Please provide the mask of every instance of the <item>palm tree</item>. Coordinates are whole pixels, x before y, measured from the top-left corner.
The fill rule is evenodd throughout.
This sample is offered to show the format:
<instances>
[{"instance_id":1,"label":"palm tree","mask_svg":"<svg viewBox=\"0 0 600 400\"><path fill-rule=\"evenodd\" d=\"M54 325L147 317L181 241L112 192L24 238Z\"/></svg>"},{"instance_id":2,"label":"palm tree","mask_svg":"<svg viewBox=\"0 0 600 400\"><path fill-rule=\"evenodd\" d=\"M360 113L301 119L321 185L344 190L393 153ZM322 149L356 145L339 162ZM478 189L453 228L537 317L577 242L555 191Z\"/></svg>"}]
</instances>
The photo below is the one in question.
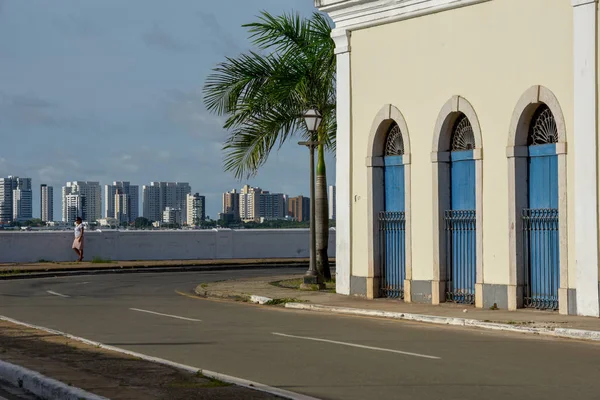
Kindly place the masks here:
<instances>
[{"instance_id":1,"label":"palm tree","mask_svg":"<svg viewBox=\"0 0 600 400\"><path fill-rule=\"evenodd\" d=\"M224 128L228 130L228 137L223 147L225 154L225 170L233 172L237 179L253 177L265 162L274 146L281 147L289 138L299 135L308 140L319 140L325 144L318 147L316 178L316 209L310 211L316 214L317 269L327 281L331 279L327 254L328 240L328 222L326 167L324 157L325 149L335 151L336 122L335 117L335 66L334 43L330 36L332 28L328 19L322 14L315 13L309 18L303 18L298 13L275 16L263 11L257 22L244 25L248 30L252 41L258 50L245 53L236 58L228 58L213 69L204 86L204 102L210 112L227 117ZM301 117L305 111L311 107L319 110L324 118L315 137L311 137Z\"/></svg>"}]
</instances>

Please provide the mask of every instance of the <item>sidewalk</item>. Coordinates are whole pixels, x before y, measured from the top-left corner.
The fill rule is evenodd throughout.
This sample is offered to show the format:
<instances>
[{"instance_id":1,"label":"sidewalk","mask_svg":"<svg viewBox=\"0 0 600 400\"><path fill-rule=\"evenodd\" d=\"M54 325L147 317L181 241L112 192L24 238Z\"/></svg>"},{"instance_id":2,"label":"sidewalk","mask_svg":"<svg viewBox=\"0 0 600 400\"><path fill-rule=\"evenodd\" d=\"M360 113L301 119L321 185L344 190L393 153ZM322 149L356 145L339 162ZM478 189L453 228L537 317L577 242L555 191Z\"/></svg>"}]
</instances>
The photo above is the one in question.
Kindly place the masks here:
<instances>
[{"instance_id":1,"label":"sidewalk","mask_svg":"<svg viewBox=\"0 0 600 400\"><path fill-rule=\"evenodd\" d=\"M521 332L582 339L600 340L600 318L595 318L560 315L556 312L541 311L526 309L515 311L480 309L471 306L452 304L433 305L408 303L399 300L385 299L376 299L372 300L351 296L340 295L330 292L303 291L275 286L270 282L301 278L303 275L293 276L288 275L225 281L205 284L200 282L195 291L198 296L225 298L256 302L261 302L271 299L284 299L273 303L287 303L286 308L302 309L307 310L411 320L415 321ZM250 296L258 296L251 299Z\"/></svg>"}]
</instances>

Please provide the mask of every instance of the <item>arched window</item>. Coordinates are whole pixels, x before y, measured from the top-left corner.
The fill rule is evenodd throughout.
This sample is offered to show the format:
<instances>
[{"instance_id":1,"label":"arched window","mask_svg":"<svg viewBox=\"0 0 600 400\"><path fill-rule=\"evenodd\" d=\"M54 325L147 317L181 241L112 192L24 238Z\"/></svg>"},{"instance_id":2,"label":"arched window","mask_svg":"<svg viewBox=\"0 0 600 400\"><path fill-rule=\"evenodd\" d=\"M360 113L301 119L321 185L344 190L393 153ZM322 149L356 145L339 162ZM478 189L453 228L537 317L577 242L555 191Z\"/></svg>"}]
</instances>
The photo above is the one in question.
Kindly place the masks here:
<instances>
[{"instance_id":1,"label":"arched window","mask_svg":"<svg viewBox=\"0 0 600 400\"><path fill-rule=\"evenodd\" d=\"M388 130L385 147L385 156L395 156L404 155L404 143L402 137L402 133L397 123L393 122Z\"/></svg>"},{"instance_id":2,"label":"arched window","mask_svg":"<svg viewBox=\"0 0 600 400\"><path fill-rule=\"evenodd\" d=\"M546 104L542 104L537 109L533 116L528 137L528 145L531 146L558 143L558 130L554 116Z\"/></svg>"},{"instance_id":3,"label":"arched window","mask_svg":"<svg viewBox=\"0 0 600 400\"><path fill-rule=\"evenodd\" d=\"M457 119L454 126L452 133L451 142L451 151L460 151L473 150L475 147L475 140L474 136L473 129L469 120L463 113Z\"/></svg>"}]
</instances>

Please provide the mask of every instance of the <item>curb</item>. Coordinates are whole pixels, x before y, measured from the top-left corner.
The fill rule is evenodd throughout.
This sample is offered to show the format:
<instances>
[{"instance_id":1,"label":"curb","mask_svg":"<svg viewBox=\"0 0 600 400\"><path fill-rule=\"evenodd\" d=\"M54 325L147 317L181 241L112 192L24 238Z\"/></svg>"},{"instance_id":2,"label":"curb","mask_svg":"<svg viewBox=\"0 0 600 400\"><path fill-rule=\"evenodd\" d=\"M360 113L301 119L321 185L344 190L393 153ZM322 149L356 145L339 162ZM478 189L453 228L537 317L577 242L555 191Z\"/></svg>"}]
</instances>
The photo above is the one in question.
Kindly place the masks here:
<instances>
[{"instance_id":1,"label":"curb","mask_svg":"<svg viewBox=\"0 0 600 400\"><path fill-rule=\"evenodd\" d=\"M565 328L539 328L482 321L471 319L416 314L352 308L300 303L288 303L284 306L291 309L342 314L385 318L405 320L444 325L471 327L492 330L531 334L563 338L593 341L600 341L600 331L595 331Z\"/></svg>"},{"instance_id":2,"label":"curb","mask_svg":"<svg viewBox=\"0 0 600 400\"><path fill-rule=\"evenodd\" d=\"M213 271L220 271L237 270L292 268L302 268L307 267L308 263L293 263L261 264L237 264L185 266L160 267L142 266L137 267L125 266L117 266L113 268L104 268L68 269L59 269L43 271L24 270L18 273L7 275L0 275L0 281L5 280L13 280L30 279L54 277L63 277L89 275L117 274L152 273L178 272Z\"/></svg>"},{"instance_id":3,"label":"curb","mask_svg":"<svg viewBox=\"0 0 600 400\"><path fill-rule=\"evenodd\" d=\"M21 388L38 397L48 400L109 400L108 398L96 395L75 387L70 386L51 378L45 376L37 372L9 363L0 360L0 379L5 381L14 386Z\"/></svg>"},{"instance_id":4,"label":"curb","mask_svg":"<svg viewBox=\"0 0 600 400\"><path fill-rule=\"evenodd\" d=\"M4 316L0 316L0 320L9 322L30 328L44 331L51 334L58 335L83 343L107 350L139 358L144 360L171 367L195 374L199 373L207 377L219 380L227 383L271 394L290 400L321 400L307 395L300 394L282 389L243 379L212 371L206 370L135 352L104 344L76 336L56 330L35 325L23 322ZM48 400L79 400L81 397L53 397ZM102 397L82 397L86 400L110 400Z\"/></svg>"}]
</instances>

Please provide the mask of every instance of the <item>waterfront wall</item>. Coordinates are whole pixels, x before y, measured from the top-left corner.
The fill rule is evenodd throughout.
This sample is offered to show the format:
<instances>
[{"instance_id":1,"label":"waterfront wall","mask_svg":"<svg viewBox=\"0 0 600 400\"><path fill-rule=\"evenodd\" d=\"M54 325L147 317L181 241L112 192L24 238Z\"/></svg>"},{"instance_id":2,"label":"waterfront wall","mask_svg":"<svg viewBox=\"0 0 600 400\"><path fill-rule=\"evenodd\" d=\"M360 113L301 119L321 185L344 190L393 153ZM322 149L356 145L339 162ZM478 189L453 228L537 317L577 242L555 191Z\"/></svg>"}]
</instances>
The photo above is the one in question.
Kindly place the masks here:
<instances>
[{"instance_id":1,"label":"waterfront wall","mask_svg":"<svg viewBox=\"0 0 600 400\"><path fill-rule=\"evenodd\" d=\"M89 231L85 232L85 260L91 260L95 257L106 259L123 261L138 260L162 260L231 259L284 258L309 258L309 229L259 230L204 230L182 231ZM23 263L44 261L72 261L77 257L71 248L73 237L73 231L43 231L39 232L0 232L0 263ZM329 257L335 257L335 230L331 229L329 236Z\"/></svg>"}]
</instances>

